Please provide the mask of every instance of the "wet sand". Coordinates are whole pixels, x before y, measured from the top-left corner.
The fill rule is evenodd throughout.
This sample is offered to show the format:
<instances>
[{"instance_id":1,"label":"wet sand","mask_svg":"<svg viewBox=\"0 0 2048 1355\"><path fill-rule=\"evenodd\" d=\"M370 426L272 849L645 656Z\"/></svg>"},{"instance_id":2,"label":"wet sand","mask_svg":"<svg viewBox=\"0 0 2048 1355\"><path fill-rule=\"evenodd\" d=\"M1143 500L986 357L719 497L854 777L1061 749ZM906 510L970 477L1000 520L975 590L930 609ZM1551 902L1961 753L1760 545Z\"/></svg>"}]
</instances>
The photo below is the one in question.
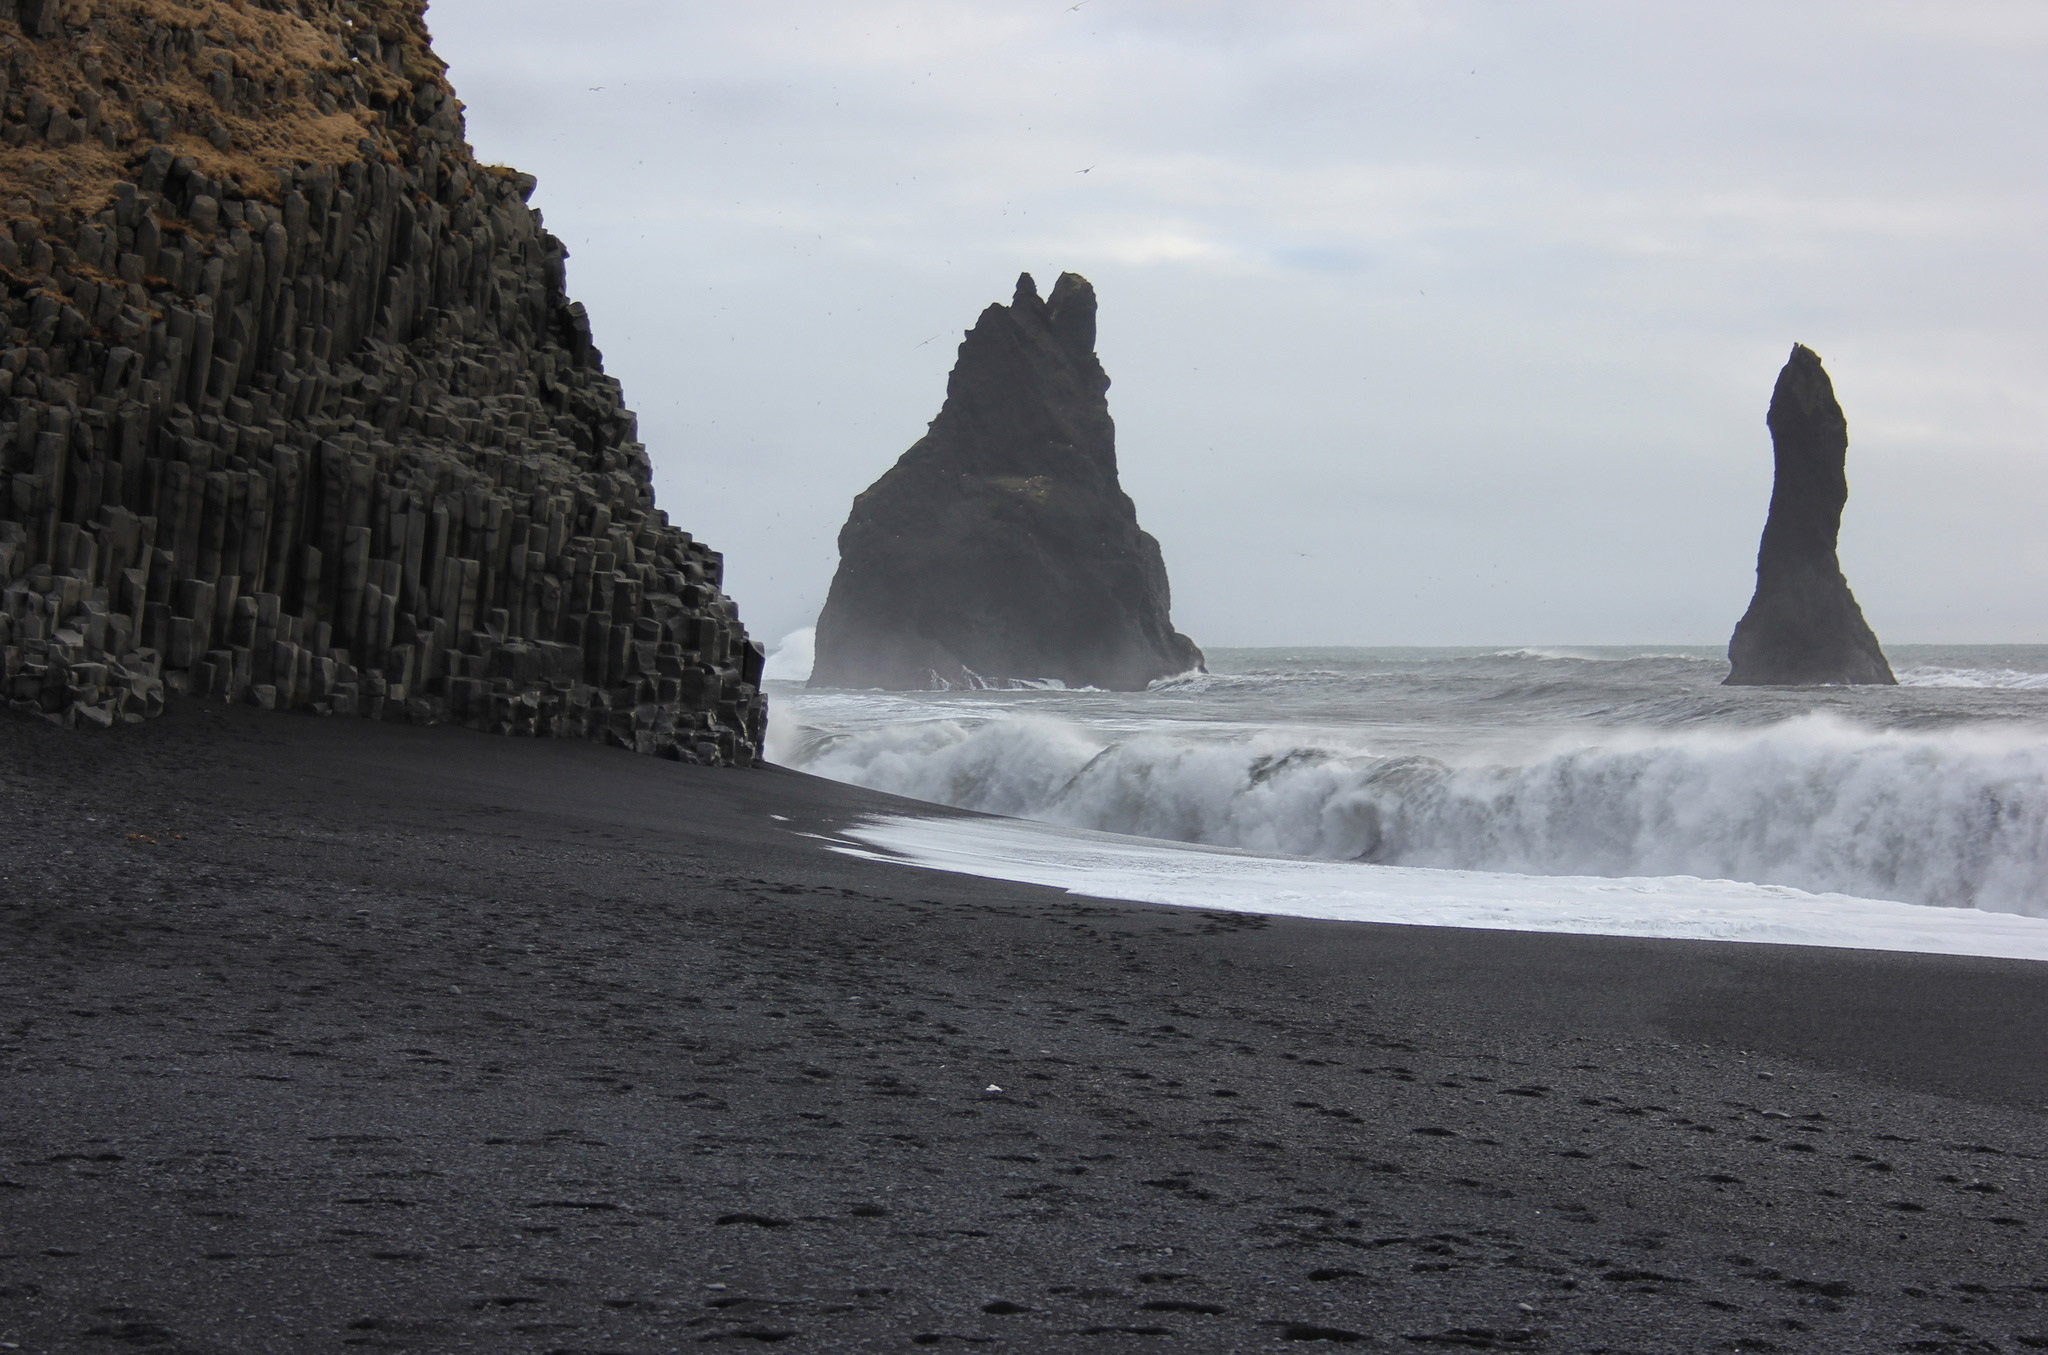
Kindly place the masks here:
<instances>
[{"instance_id":1,"label":"wet sand","mask_svg":"<svg viewBox=\"0 0 2048 1355\"><path fill-rule=\"evenodd\" d=\"M1290 1348L1296 1342L1513 1351L2016 1351L2047 1348L2048 966L2013 961L1328 923L1117 903L834 855L836 828L905 802L789 773L703 770L593 748L192 706L152 725L91 736L0 718L0 1350L669 1352L705 1342L835 1351L994 1344L1021 1351Z\"/></svg>"}]
</instances>

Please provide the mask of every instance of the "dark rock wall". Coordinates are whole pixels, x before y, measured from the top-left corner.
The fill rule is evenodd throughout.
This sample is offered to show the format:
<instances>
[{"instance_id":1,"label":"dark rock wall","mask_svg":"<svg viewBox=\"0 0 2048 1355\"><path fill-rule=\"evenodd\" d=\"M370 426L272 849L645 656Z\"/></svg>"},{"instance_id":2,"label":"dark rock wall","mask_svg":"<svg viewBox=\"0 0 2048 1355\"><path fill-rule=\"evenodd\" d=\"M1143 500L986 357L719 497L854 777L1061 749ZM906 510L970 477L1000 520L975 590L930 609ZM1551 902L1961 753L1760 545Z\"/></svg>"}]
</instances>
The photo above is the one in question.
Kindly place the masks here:
<instances>
[{"instance_id":1,"label":"dark rock wall","mask_svg":"<svg viewBox=\"0 0 2048 1355\"><path fill-rule=\"evenodd\" d=\"M761 654L721 590L721 558L654 508L649 459L578 306L564 295L564 249L527 205L532 177L476 164L415 3L221 4L196 28L144 0L65 8L50 1L0 27L0 692L16 710L101 727L155 713L167 693L343 715L458 722L499 732L599 739L690 761L751 764L762 740ZM315 134L361 133L346 163L308 161L239 139L270 136L296 116ZM333 66L301 73L282 53L332 40ZM197 80L207 96L181 111L174 94Z\"/></svg>"},{"instance_id":2,"label":"dark rock wall","mask_svg":"<svg viewBox=\"0 0 2048 1355\"><path fill-rule=\"evenodd\" d=\"M1777 380L1767 418L1774 445L1775 481L1758 557L1756 591L1730 642L1731 685L1895 684L1895 678L1840 569L1836 548L1841 517L1848 495L1846 475L1847 424L1817 353L1797 344Z\"/></svg>"},{"instance_id":3,"label":"dark rock wall","mask_svg":"<svg viewBox=\"0 0 2048 1355\"><path fill-rule=\"evenodd\" d=\"M1201 652L1170 625L1168 580L1158 543L1139 528L1133 504L1120 486L1106 393L1109 381L1094 353L1096 298L1085 278L1066 273L1043 301L1028 273L1020 279L1011 305L988 306L962 344L943 408L924 437L856 501L840 537L841 562L818 624L813 686L907 689L1053 677L1071 685L1135 690L1160 677L1201 667Z\"/></svg>"}]
</instances>

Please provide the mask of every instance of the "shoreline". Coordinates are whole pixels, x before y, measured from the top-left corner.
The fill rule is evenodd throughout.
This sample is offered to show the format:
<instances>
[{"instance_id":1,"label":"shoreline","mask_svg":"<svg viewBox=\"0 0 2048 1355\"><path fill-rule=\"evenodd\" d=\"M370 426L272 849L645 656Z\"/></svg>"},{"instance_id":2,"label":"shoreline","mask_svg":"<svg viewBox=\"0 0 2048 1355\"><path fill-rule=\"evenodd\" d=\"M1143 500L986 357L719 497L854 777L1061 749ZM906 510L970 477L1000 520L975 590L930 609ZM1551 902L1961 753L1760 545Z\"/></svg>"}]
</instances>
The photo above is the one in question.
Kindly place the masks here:
<instances>
[{"instance_id":1,"label":"shoreline","mask_svg":"<svg viewBox=\"0 0 2048 1355\"><path fill-rule=\"evenodd\" d=\"M577 745L184 705L151 724L93 737L0 720L0 1052L11 1109L0 1117L0 1339L32 1350L181 1349L660 1350L715 1337L836 1351L993 1340L1020 1349L1241 1349L1294 1340L1514 1349L1854 1349L1918 1340L2048 1340L2048 1293L2036 1289L2048 1075L2048 970L2026 961L1328 921L1128 903L833 854L822 841L864 814L968 815L788 772L699 769Z\"/></svg>"},{"instance_id":2,"label":"shoreline","mask_svg":"<svg viewBox=\"0 0 2048 1355\"><path fill-rule=\"evenodd\" d=\"M843 831L834 851L948 872L1060 888L1079 895L1220 911L1414 926L1836 948L2048 961L2048 919L1962 907L1947 907L1702 877L1547 875L1383 864L1255 851L1103 832L1031 819L936 820L913 813L871 814Z\"/></svg>"}]
</instances>

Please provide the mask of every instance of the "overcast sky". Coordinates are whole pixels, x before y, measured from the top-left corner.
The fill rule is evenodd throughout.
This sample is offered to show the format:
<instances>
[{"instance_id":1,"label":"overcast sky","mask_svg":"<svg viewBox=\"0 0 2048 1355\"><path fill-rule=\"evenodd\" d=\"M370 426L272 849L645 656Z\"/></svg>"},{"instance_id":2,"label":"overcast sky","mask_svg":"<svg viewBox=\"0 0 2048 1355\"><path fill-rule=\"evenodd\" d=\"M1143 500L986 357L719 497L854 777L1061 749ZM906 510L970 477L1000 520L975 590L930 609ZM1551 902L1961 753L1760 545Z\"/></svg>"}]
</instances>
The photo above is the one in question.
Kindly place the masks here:
<instances>
[{"instance_id":1,"label":"overcast sky","mask_svg":"<svg viewBox=\"0 0 2048 1355\"><path fill-rule=\"evenodd\" d=\"M1046 287L1064 269L1093 280L1124 485L1166 555L1179 627L1203 645L1723 642L1748 600L1772 471L1764 414L1774 378L1795 339L1822 354L1852 435L1843 566L1882 640L2048 643L2048 4L1631 2L954 0L686 3L669 0L434 0L428 16L481 157L538 174L534 203L572 250L568 281L639 418L670 518L726 553L728 589L767 642L815 619L851 499L896 460L937 412L961 333L1027 269Z\"/></svg>"}]
</instances>

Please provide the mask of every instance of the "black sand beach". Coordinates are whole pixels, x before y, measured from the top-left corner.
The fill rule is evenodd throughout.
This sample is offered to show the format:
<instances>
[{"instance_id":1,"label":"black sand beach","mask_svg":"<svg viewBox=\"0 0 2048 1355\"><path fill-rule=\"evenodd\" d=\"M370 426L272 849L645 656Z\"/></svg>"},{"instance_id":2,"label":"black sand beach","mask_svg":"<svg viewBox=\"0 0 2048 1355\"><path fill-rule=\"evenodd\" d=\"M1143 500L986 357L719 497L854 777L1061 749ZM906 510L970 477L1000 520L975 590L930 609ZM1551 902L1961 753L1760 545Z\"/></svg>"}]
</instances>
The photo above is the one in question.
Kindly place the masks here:
<instances>
[{"instance_id":1,"label":"black sand beach","mask_svg":"<svg viewBox=\"0 0 2048 1355\"><path fill-rule=\"evenodd\" d=\"M835 856L818 837L893 800L792 774L684 767L593 747L188 706L153 724L92 737L0 720L0 1345L28 1351L673 1351L704 1341L833 1351L989 1344L1026 1351L1247 1350L1321 1341L1394 1350L1975 1352L2048 1349L2048 1266L2042 1259L2048 969L2023 962L1338 924L1106 902Z\"/></svg>"}]
</instances>

